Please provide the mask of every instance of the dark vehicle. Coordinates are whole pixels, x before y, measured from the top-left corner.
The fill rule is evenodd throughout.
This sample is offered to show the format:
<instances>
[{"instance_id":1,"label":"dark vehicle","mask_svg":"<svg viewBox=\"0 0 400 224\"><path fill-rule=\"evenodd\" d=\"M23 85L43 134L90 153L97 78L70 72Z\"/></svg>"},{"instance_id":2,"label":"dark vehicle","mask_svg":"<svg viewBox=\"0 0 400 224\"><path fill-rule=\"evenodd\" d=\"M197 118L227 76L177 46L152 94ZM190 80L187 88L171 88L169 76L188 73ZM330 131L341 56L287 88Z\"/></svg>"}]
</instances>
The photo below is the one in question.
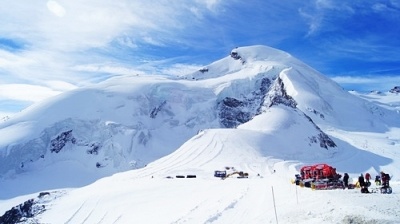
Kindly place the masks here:
<instances>
[{"instance_id":1,"label":"dark vehicle","mask_svg":"<svg viewBox=\"0 0 400 224\"><path fill-rule=\"evenodd\" d=\"M226 175L226 171L219 171L217 169L214 173L214 177L216 177L225 178L227 174Z\"/></svg>"}]
</instances>

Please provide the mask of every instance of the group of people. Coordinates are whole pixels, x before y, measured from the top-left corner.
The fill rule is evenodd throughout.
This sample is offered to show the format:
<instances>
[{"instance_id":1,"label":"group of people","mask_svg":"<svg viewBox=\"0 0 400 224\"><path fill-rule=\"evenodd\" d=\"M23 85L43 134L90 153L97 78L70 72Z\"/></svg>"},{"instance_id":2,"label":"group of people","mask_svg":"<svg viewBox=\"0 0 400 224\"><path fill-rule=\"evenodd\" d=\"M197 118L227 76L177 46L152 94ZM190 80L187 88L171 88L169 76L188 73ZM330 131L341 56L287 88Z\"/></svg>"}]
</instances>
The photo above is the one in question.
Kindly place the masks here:
<instances>
[{"instance_id":1,"label":"group of people","mask_svg":"<svg viewBox=\"0 0 400 224\"><path fill-rule=\"evenodd\" d=\"M361 193L370 193L368 189L368 188L371 184L370 179L371 181L371 175L368 173L365 174L365 176L361 173L359 177L358 176L358 180L357 184L360 186L361 190ZM389 184L390 176L382 171L381 170L380 175L377 175L375 179L375 183L377 186L382 185L382 187L389 187ZM346 173L344 173L343 179L344 187L346 188L350 188L349 185L349 175Z\"/></svg>"}]
</instances>

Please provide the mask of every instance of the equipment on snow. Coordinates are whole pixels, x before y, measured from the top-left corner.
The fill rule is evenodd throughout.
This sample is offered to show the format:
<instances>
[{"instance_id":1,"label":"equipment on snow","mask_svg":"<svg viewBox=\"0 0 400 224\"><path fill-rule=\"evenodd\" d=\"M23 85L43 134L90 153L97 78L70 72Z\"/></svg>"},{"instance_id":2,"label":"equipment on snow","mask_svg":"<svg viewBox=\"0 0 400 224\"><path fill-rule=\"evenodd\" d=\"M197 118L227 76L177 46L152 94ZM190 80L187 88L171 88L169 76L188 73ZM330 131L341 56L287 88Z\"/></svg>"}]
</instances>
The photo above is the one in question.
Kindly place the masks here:
<instances>
[{"instance_id":1,"label":"equipment on snow","mask_svg":"<svg viewBox=\"0 0 400 224\"><path fill-rule=\"evenodd\" d=\"M225 178L226 176L226 171L221 171L218 170L214 171L214 177L216 177Z\"/></svg>"},{"instance_id":2,"label":"equipment on snow","mask_svg":"<svg viewBox=\"0 0 400 224\"><path fill-rule=\"evenodd\" d=\"M336 169L326 164L318 164L314 165L310 165L304 166L300 169L300 174L296 174L294 184L302 186L309 187L316 190L329 189L333 189L344 188L344 184L341 179L340 181L341 175L336 173Z\"/></svg>"}]
</instances>

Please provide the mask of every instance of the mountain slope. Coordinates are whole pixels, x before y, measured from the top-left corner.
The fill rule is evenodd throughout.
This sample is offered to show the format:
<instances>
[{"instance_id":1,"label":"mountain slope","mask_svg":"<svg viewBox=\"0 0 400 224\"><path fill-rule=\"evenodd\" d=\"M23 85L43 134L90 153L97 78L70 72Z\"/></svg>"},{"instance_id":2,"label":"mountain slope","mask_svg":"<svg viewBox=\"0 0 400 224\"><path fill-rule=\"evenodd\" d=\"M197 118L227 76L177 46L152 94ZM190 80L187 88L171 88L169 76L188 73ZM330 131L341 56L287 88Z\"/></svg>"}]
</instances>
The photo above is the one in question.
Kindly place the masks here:
<instances>
[{"instance_id":1,"label":"mountain slope","mask_svg":"<svg viewBox=\"0 0 400 224\"><path fill-rule=\"evenodd\" d=\"M46 195L36 199L36 205L47 209L26 221L45 223L248 223L275 223L277 219L281 223L369 223L396 223L399 218L399 197L397 193L390 195L373 194L369 195L360 194L358 190L313 191L307 188L300 188L295 185L291 185L289 181L297 171L296 167L304 160L311 163L322 161L335 165L340 173L348 171L355 180L358 173L368 169L369 164L359 162L370 160L376 165L399 165L399 159L395 162L379 156L347 145L339 140L337 144L346 149L331 154L329 150L310 149L309 154L297 154L297 160L285 160L292 157L300 150L293 147L287 148L292 143L274 138L278 135L271 135L261 131L242 129L213 129L200 132L171 154L153 162L141 169L120 173L107 177L87 186L75 189L62 189L41 193ZM234 176L223 180L213 177L213 170L224 170L229 167L228 173L238 170L250 173L248 179L239 179ZM196 175L196 178L174 178L178 175ZM392 185L395 193L400 190L398 182ZM296 139L296 135L288 135L292 139ZM291 119L296 121L301 120L301 117Z\"/></svg>"},{"instance_id":2,"label":"mountain slope","mask_svg":"<svg viewBox=\"0 0 400 224\"><path fill-rule=\"evenodd\" d=\"M174 78L166 76L126 76L112 78L94 86L65 93L45 102L35 105L13 118L0 124L0 133L3 137L0 141L0 176L5 182L0 198L7 198L39 191L45 189L83 186L103 177L122 171L141 168L154 161L173 152L193 136L202 130L221 128L247 130L261 136L258 141L266 144L270 141L279 148L280 155L286 155L278 159L306 161L309 157L298 157L302 154L318 156L311 158L328 158L349 147L345 142L359 146L332 130L380 132L385 133L392 127L400 127L400 122L396 113L363 100L344 91L335 83L288 54L278 50L263 46L251 46L234 49L229 56L213 63L201 70L183 77ZM17 185L26 185L30 183L30 188L13 188ZM383 159L383 165L389 162ZM31 177L40 178L33 181ZM268 155L262 153L261 158Z\"/></svg>"}]
</instances>

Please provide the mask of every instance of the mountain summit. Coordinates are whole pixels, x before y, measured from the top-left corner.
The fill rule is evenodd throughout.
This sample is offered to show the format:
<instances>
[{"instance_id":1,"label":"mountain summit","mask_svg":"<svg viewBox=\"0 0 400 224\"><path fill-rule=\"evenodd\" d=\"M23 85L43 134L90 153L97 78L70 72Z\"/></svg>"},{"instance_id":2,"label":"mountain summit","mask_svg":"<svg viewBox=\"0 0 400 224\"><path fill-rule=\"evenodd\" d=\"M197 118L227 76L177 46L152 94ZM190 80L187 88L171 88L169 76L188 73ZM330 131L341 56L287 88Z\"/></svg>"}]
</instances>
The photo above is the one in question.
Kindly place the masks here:
<instances>
[{"instance_id":1,"label":"mountain summit","mask_svg":"<svg viewBox=\"0 0 400 224\"><path fill-rule=\"evenodd\" d=\"M348 145L344 140L331 136L328 130L361 131L371 131L386 132L390 126L400 127L398 114L361 99L341 89L336 83L285 52L264 46L237 47L226 57L190 74L178 78L165 75L136 75L115 77L90 87L70 91L30 107L16 116L0 124L0 178L8 181L0 195L0 199L39 191L43 189L73 187L85 185L105 176L128 170L142 168L162 157L169 155L200 136L208 136L216 130L220 133L232 133L225 140L233 142L242 136L252 134L253 142L264 142L263 148L250 142L242 143L251 146L262 156L275 156L281 159L306 161L308 157L299 155L311 154L313 159L332 157L342 151L341 146ZM15 189L12 184L29 184L31 187ZM33 172L43 179L33 181L30 176ZM279 146L279 150L271 151L268 145ZM221 158L215 155L215 164L221 164ZM211 147L207 145L197 145L194 149ZM62 170L63 175L57 175Z\"/></svg>"}]
</instances>

